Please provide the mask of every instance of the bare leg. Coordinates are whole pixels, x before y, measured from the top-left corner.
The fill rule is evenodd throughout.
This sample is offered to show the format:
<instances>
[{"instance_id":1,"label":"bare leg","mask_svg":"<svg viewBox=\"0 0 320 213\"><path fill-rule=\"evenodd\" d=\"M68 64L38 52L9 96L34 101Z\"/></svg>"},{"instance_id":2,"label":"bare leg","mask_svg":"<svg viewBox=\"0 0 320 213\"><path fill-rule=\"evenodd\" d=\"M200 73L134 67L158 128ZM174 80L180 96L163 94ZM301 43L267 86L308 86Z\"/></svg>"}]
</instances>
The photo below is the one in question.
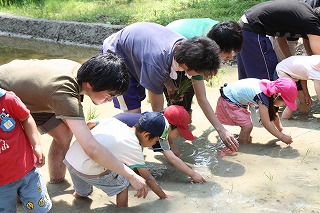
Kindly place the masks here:
<instances>
[{"instance_id":1,"label":"bare leg","mask_svg":"<svg viewBox=\"0 0 320 213\"><path fill-rule=\"evenodd\" d=\"M302 90L299 90L298 93L298 98L300 102L300 104L298 108L300 113L307 114L309 112L310 106L306 103L304 95ZM284 119L288 119L292 118L292 116L294 112L295 111L291 110L287 107L285 107L284 112L283 110L281 118Z\"/></svg>"},{"instance_id":2,"label":"bare leg","mask_svg":"<svg viewBox=\"0 0 320 213\"><path fill-rule=\"evenodd\" d=\"M251 123L250 125L242 126L241 125L241 129L238 140L240 144L246 144L250 143L251 139L250 141L250 135L252 131L253 127L253 126Z\"/></svg>"},{"instance_id":3,"label":"bare leg","mask_svg":"<svg viewBox=\"0 0 320 213\"><path fill-rule=\"evenodd\" d=\"M117 195L116 197L116 201L117 207L123 208L121 207L128 207L128 188L127 188L124 190L118 194Z\"/></svg>"},{"instance_id":4,"label":"bare leg","mask_svg":"<svg viewBox=\"0 0 320 213\"><path fill-rule=\"evenodd\" d=\"M320 80L313 80L314 84L314 87L318 98L320 101Z\"/></svg>"},{"instance_id":5,"label":"bare leg","mask_svg":"<svg viewBox=\"0 0 320 213\"><path fill-rule=\"evenodd\" d=\"M61 124L49 132L49 135L53 137L53 139L49 150L48 157L48 165L49 169L50 183L58 183L64 181L65 176L66 172L66 167L63 162L66 153L69 148L71 140L73 135L71 131L68 126L64 123L61 123Z\"/></svg>"},{"instance_id":6,"label":"bare leg","mask_svg":"<svg viewBox=\"0 0 320 213\"><path fill-rule=\"evenodd\" d=\"M310 106L309 104L308 106L305 100L305 97L303 93L303 91L298 91L298 98L300 102L299 108L298 108L300 113L305 114L307 114L309 112Z\"/></svg>"},{"instance_id":7,"label":"bare leg","mask_svg":"<svg viewBox=\"0 0 320 213\"><path fill-rule=\"evenodd\" d=\"M281 118L284 119L290 119L292 116L294 111L291 110L287 107L286 106L284 110L283 110Z\"/></svg>"},{"instance_id":8,"label":"bare leg","mask_svg":"<svg viewBox=\"0 0 320 213\"><path fill-rule=\"evenodd\" d=\"M161 94L157 94L150 91L148 91L148 94L152 109L153 112L159 112L163 110L164 104L164 97L162 93Z\"/></svg>"}]
</instances>

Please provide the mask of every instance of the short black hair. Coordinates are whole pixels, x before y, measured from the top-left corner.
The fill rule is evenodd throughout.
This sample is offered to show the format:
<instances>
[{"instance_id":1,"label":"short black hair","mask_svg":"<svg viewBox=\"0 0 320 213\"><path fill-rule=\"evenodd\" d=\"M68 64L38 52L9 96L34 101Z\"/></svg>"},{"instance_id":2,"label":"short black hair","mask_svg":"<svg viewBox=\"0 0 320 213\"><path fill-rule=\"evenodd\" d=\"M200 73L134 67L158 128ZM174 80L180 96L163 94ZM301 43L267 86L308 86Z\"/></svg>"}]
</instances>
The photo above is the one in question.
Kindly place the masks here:
<instances>
[{"instance_id":1,"label":"short black hair","mask_svg":"<svg viewBox=\"0 0 320 213\"><path fill-rule=\"evenodd\" d=\"M213 26L211 30L208 32L207 37L213 40L219 45L220 49L220 51L225 52L229 52L233 51L238 52L241 50L243 41L242 29L238 23L233 21L225 21L217 24Z\"/></svg>"},{"instance_id":2,"label":"short black hair","mask_svg":"<svg viewBox=\"0 0 320 213\"><path fill-rule=\"evenodd\" d=\"M214 76L217 72L220 67L220 49L216 42L206 37L194 37L177 44L174 50L174 57L177 63L182 64L186 64L188 68L206 76Z\"/></svg>"},{"instance_id":3,"label":"short black hair","mask_svg":"<svg viewBox=\"0 0 320 213\"><path fill-rule=\"evenodd\" d=\"M113 53L108 53L95 56L91 58L83 64L79 69L77 75L77 80L80 85L85 82L89 82L95 92L103 91L107 90L112 91L116 91L116 95L121 95L127 91L129 86L129 72L127 67L122 59Z\"/></svg>"}]
</instances>

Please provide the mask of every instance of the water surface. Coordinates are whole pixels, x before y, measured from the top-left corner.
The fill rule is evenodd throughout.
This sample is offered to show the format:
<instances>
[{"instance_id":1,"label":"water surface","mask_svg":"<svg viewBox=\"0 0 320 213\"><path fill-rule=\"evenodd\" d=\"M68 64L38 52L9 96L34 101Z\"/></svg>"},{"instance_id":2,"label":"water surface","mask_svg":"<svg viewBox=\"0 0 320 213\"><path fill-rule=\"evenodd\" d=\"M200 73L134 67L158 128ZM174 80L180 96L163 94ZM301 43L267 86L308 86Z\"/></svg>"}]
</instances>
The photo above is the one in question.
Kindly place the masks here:
<instances>
[{"instance_id":1,"label":"water surface","mask_svg":"<svg viewBox=\"0 0 320 213\"><path fill-rule=\"evenodd\" d=\"M4 64L9 62L15 59L44 59L61 58L73 60L82 63L93 56L99 54L99 49L95 48L80 46L62 44L51 42L38 40L27 38L16 38L5 36L0 36L0 64Z\"/></svg>"}]
</instances>

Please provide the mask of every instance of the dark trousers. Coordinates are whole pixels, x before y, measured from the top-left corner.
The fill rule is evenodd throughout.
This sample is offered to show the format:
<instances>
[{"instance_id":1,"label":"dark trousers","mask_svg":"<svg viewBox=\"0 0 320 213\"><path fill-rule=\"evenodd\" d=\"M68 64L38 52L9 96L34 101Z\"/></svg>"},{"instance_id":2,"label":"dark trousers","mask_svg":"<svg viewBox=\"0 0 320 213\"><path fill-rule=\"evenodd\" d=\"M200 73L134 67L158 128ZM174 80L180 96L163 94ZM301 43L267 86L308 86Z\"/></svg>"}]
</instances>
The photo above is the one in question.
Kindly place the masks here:
<instances>
[{"instance_id":1,"label":"dark trousers","mask_svg":"<svg viewBox=\"0 0 320 213\"><path fill-rule=\"evenodd\" d=\"M167 102L167 104L168 106L173 105L179 105L184 107L188 112L193 110L191 108L192 101L194 94L194 90L192 86L190 86L188 90L186 92L184 96L182 101L177 102L173 103L171 102L167 92L167 90L168 89L164 88L164 92ZM174 82L175 85L178 89L182 82L183 82L186 80L191 81L185 74L185 72L177 72L178 77L177 78Z\"/></svg>"}]
</instances>

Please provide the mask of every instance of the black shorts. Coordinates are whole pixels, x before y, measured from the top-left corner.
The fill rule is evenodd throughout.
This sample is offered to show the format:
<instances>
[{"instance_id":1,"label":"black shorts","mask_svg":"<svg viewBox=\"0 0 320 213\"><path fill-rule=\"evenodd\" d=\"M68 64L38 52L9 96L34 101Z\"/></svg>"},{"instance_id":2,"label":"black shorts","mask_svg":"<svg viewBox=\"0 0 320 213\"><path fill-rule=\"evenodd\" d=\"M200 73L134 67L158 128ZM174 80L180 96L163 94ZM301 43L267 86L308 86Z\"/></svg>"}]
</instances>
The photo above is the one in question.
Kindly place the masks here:
<instances>
[{"instance_id":1,"label":"black shorts","mask_svg":"<svg viewBox=\"0 0 320 213\"><path fill-rule=\"evenodd\" d=\"M54 113L31 113L36 123L38 130L40 133L41 134L45 134L55 128L63 122L61 119L57 119Z\"/></svg>"}]
</instances>

